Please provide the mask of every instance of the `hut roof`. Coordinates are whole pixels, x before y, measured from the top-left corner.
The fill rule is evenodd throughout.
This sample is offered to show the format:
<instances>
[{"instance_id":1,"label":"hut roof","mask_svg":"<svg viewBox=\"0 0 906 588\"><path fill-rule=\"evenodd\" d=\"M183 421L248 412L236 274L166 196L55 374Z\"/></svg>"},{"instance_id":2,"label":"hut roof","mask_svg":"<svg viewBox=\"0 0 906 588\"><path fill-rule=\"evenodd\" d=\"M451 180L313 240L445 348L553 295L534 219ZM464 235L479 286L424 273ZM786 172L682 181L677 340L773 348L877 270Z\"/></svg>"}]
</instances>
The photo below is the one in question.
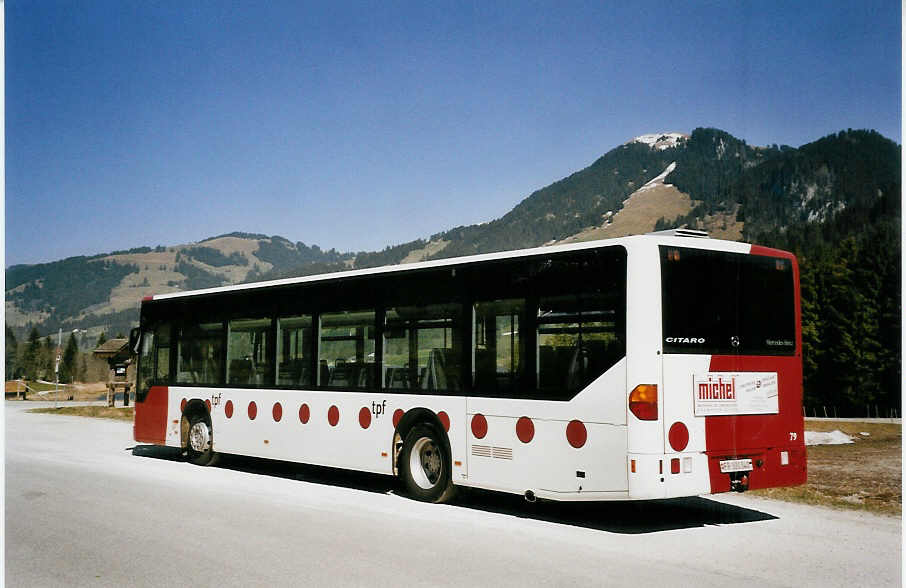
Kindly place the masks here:
<instances>
[{"instance_id":1,"label":"hut roof","mask_svg":"<svg viewBox=\"0 0 906 588\"><path fill-rule=\"evenodd\" d=\"M93 355L101 359L110 359L121 355L125 358L129 356L128 346L129 340L124 338L115 338L106 341L93 351Z\"/></svg>"}]
</instances>

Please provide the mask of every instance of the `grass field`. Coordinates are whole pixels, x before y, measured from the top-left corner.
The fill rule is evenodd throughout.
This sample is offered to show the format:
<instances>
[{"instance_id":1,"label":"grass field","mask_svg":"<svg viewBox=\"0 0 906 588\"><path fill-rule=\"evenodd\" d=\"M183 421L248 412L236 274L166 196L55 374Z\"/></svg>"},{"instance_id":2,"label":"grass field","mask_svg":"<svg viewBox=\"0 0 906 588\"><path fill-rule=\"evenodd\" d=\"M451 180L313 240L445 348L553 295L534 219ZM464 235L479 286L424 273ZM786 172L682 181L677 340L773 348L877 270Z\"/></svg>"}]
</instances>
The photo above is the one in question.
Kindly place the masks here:
<instances>
[{"instance_id":1,"label":"grass field","mask_svg":"<svg viewBox=\"0 0 906 588\"><path fill-rule=\"evenodd\" d=\"M805 486L750 491L754 495L780 500L827 506L841 509L870 511L879 514L898 515L902 512L901 456L902 428L900 424L839 421L806 421L806 430L826 432L839 430L855 438L855 443L840 445L820 445L808 447L808 482ZM132 407L75 406L70 407L31 409L30 412L46 413L115 419L132 421L134 412Z\"/></svg>"},{"instance_id":2,"label":"grass field","mask_svg":"<svg viewBox=\"0 0 906 588\"><path fill-rule=\"evenodd\" d=\"M839 430L854 438L854 443L839 445L817 445L808 447L808 481L806 485L792 488L780 488L752 491L753 494L781 500L821 505L853 510L864 510L881 514L898 515L902 512L902 491L901 458L902 428L900 424L849 422L845 420L832 421L806 421L806 430L826 432Z\"/></svg>"}]
</instances>

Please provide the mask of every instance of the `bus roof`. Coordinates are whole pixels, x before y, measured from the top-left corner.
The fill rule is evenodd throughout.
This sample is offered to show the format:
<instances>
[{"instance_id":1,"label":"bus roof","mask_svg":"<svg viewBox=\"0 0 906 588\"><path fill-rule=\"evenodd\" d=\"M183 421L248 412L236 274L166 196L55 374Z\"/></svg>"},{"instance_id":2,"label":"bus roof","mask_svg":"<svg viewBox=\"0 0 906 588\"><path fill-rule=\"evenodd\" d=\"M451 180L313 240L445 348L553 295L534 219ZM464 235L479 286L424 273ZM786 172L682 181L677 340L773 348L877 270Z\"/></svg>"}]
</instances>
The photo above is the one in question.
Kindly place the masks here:
<instances>
[{"instance_id":1,"label":"bus roof","mask_svg":"<svg viewBox=\"0 0 906 588\"><path fill-rule=\"evenodd\" d=\"M143 297L142 302L156 301L189 297L278 287L331 280L443 267L542 254L585 250L618 245L626 246L644 241L667 245L749 253L752 244L706 238L699 235L685 235L663 231L663 232L559 245L542 246L517 250L512 250L404 264L391 265L311 275L185 291L180 291Z\"/></svg>"}]
</instances>

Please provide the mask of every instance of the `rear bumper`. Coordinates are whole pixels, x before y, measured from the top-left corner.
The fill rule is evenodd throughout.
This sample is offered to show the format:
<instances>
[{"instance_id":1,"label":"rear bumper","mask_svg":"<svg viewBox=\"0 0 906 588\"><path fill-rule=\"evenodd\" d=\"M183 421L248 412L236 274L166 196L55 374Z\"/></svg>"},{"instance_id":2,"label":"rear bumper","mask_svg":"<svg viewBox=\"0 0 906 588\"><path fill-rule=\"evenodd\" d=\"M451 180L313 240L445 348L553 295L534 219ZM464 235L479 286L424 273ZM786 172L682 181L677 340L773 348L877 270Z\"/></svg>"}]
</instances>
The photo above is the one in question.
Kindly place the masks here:
<instances>
[{"instance_id":1,"label":"rear bumper","mask_svg":"<svg viewBox=\"0 0 906 588\"><path fill-rule=\"evenodd\" d=\"M777 447L760 449L740 450L732 453L724 452L707 452L711 493L729 492L732 488L732 474L721 472L720 462L724 460L748 458L752 460L753 471L746 473L746 489L795 486L805 484L807 480L807 462L805 446L801 446Z\"/></svg>"}]
</instances>

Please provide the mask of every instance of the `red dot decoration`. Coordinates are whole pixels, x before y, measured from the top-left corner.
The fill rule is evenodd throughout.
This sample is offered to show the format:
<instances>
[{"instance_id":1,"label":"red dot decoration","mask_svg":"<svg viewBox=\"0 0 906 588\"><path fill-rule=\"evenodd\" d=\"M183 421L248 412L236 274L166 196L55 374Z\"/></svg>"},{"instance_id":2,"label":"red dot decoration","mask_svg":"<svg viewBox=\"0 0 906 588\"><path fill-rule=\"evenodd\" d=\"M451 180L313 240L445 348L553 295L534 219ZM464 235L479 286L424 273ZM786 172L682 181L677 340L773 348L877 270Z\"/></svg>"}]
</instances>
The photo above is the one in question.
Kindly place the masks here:
<instances>
[{"instance_id":1,"label":"red dot decoration","mask_svg":"<svg viewBox=\"0 0 906 588\"><path fill-rule=\"evenodd\" d=\"M328 409L328 421L331 426L336 426L338 423L340 415L339 410L334 404Z\"/></svg>"},{"instance_id":2,"label":"red dot decoration","mask_svg":"<svg viewBox=\"0 0 906 588\"><path fill-rule=\"evenodd\" d=\"M181 401L180 406L180 411L183 412L185 411L185 408L187 404L187 401L184 397Z\"/></svg>"},{"instance_id":3,"label":"red dot decoration","mask_svg":"<svg viewBox=\"0 0 906 588\"><path fill-rule=\"evenodd\" d=\"M675 451L680 452L684 450L688 444L689 440L689 432L686 426L681 422L675 422L670 428L668 434L668 438L670 445Z\"/></svg>"},{"instance_id":4,"label":"red dot decoration","mask_svg":"<svg viewBox=\"0 0 906 588\"><path fill-rule=\"evenodd\" d=\"M396 409L393 414L392 420L394 428L398 427L400 421L404 415L404 411L401 409Z\"/></svg>"},{"instance_id":5,"label":"red dot decoration","mask_svg":"<svg viewBox=\"0 0 906 588\"><path fill-rule=\"evenodd\" d=\"M437 413L438 420L439 420L443 427L446 432L449 432L450 428L450 419L447 413L443 411Z\"/></svg>"},{"instance_id":6,"label":"red dot decoration","mask_svg":"<svg viewBox=\"0 0 906 588\"><path fill-rule=\"evenodd\" d=\"M232 417L234 408L231 400L228 400L225 405L224 411L225 415L228 419Z\"/></svg>"},{"instance_id":7,"label":"red dot decoration","mask_svg":"<svg viewBox=\"0 0 906 588\"><path fill-rule=\"evenodd\" d=\"M587 431L585 425L581 422L577 420L572 420L568 425L566 429L566 437L571 446L578 449L584 446L587 440Z\"/></svg>"},{"instance_id":8,"label":"red dot decoration","mask_svg":"<svg viewBox=\"0 0 906 588\"><path fill-rule=\"evenodd\" d=\"M516 433L519 440L523 443L529 443L534 438L535 430L532 420L530 418L523 416L518 419L516 425Z\"/></svg>"},{"instance_id":9,"label":"red dot decoration","mask_svg":"<svg viewBox=\"0 0 906 588\"><path fill-rule=\"evenodd\" d=\"M211 410L211 401L208 399L206 399L205 402L206 408L209 413Z\"/></svg>"},{"instance_id":10,"label":"red dot decoration","mask_svg":"<svg viewBox=\"0 0 906 588\"><path fill-rule=\"evenodd\" d=\"M249 403L248 408L248 416L250 420L255 420L255 419L257 415L257 407L256 403L253 401Z\"/></svg>"},{"instance_id":11,"label":"red dot decoration","mask_svg":"<svg viewBox=\"0 0 906 588\"><path fill-rule=\"evenodd\" d=\"M372 418L370 409L366 407L361 407L359 414L359 421L360 425L363 429L367 429L370 426Z\"/></svg>"},{"instance_id":12,"label":"red dot decoration","mask_svg":"<svg viewBox=\"0 0 906 588\"><path fill-rule=\"evenodd\" d=\"M279 422L282 418L282 405L278 402L273 405L272 411L272 415L275 422Z\"/></svg>"},{"instance_id":13,"label":"red dot decoration","mask_svg":"<svg viewBox=\"0 0 906 588\"><path fill-rule=\"evenodd\" d=\"M485 437L488 431L488 424L486 418L481 414L475 414L471 421L471 428L474 438L481 439Z\"/></svg>"},{"instance_id":14,"label":"red dot decoration","mask_svg":"<svg viewBox=\"0 0 906 588\"><path fill-rule=\"evenodd\" d=\"M307 424L310 418L310 409L307 404L303 403L300 407L299 412L299 419L302 424Z\"/></svg>"}]
</instances>

